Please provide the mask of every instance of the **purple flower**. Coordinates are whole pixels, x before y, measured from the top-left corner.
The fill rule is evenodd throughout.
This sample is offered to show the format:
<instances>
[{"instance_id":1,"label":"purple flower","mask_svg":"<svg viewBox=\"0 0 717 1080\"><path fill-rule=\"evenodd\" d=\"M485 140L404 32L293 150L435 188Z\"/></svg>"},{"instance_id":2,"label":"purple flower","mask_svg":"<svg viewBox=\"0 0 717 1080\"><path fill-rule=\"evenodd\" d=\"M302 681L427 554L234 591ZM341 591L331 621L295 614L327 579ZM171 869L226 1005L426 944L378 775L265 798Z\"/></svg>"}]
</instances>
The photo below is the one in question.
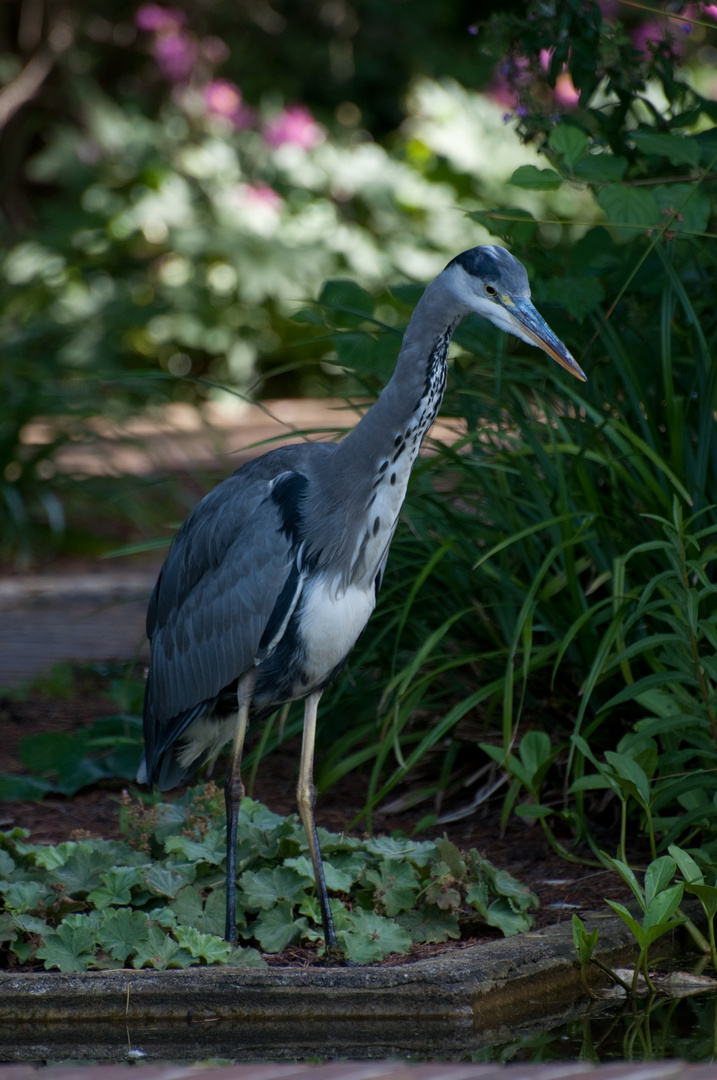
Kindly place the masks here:
<instances>
[{"instance_id":1,"label":"purple flower","mask_svg":"<svg viewBox=\"0 0 717 1080\"><path fill-rule=\"evenodd\" d=\"M187 18L183 12L175 8L165 8L153 3L143 4L137 11L134 20L135 24L139 29L153 33L163 33L175 31L185 24Z\"/></svg>"},{"instance_id":2,"label":"purple flower","mask_svg":"<svg viewBox=\"0 0 717 1080\"><path fill-rule=\"evenodd\" d=\"M662 46L660 52L667 59L672 58L674 42L669 29L664 21L645 21L633 30L631 36L634 45L645 60L650 60L657 51L658 46Z\"/></svg>"},{"instance_id":3,"label":"purple flower","mask_svg":"<svg viewBox=\"0 0 717 1080\"><path fill-rule=\"evenodd\" d=\"M143 4L137 11L134 20L138 28L154 35L151 50L162 76L171 82L184 82L189 78L196 62L198 51L195 39L182 29L186 21L186 16L181 10L174 8L165 8L153 3Z\"/></svg>"},{"instance_id":4,"label":"purple flower","mask_svg":"<svg viewBox=\"0 0 717 1080\"><path fill-rule=\"evenodd\" d=\"M238 129L250 127L254 117L253 112L243 103L241 91L238 86L228 80L218 79L208 84L204 90L205 105L208 113L228 120Z\"/></svg>"},{"instance_id":5,"label":"purple flower","mask_svg":"<svg viewBox=\"0 0 717 1080\"><path fill-rule=\"evenodd\" d=\"M276 148L286 144L298 145L306 149L311 149L323 141L325 137L324 128L316 122L310 112L304 105L296 104L288 106L279 114L268 121L264 128L264 139L270 147Z\"/></svg>"},{"instance_id":6,"label":"purple flower","mask_svg":"<svg viewBox=\"0 0 717 1080\"><path fill-rule=\"evenodd\" d=\"M197 47L195 41L182 31L175 30L168 33L162 33L157 36L152 46L152 52L158 67L162 75L171 82L185 82L191 74L197 57Z\"/></svg>"}]
</instances>

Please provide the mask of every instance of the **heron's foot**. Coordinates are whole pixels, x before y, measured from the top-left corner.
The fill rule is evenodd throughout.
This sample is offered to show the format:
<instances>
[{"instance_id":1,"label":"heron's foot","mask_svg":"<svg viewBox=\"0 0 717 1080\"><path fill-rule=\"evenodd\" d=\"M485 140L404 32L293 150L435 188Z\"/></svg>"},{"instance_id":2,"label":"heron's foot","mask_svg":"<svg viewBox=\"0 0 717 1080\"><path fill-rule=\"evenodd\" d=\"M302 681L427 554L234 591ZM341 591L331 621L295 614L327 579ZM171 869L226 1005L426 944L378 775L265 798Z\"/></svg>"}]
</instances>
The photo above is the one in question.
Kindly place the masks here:
<instances>
[{"instance_id":1,"label":"heron's foot","mask_svg":"<svg viewBox=\"0 0 717 1080\"><path fill-rule=\"evenodd\" d=\"M343 967L353 966L357 966L354 961L349 960L341 946L335 942L326 946L321 961L321 966L331 967L345 966Z\"/></svg>"}]
</instances>

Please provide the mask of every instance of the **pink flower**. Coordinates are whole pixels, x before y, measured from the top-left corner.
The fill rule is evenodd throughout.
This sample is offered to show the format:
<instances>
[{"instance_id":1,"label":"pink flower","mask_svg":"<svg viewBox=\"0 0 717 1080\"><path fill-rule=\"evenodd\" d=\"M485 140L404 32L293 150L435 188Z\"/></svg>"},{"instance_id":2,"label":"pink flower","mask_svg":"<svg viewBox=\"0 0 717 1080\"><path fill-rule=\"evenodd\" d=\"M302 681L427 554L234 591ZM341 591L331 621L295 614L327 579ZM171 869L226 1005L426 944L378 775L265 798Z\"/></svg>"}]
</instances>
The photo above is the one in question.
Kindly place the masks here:
<instances>
[{"instance_id":1,"label":"pink flower","mask_svg":"<svg viewBox=\"0 0 717 1080\"><path fill-rule=\"evenodd\" d=\"M137 11L134 18L135 24L139 29L153 33L163 33L175 31L185 24L187 18L183 12L175 8L165 8L153 3L148 3L141 6Z\"/></svg>"},{"instance_id":2,"label":"pink flower","mask_svg":"<svg viewBox=\"0 0 717 1080\"><path fill-rule=\"evenodd\" d=\"M240 184L235 188L234 195L235 201L241 205L247 205L276 212L280 212L282 205L282 198L276 191L267 185L260 183L254 185L248 184Z\"/></svg>"},{"instance_id":3,"label":"pink flower","mask_svg":"<svg viewBox=\"0 0 717 1080\"><path fill-rule=\"evenodd\" d=\"M703 10L703 14L704 14L713 19L717 20L717 4L707 4Z\"/></svg>"},{"instance_id":4,"label":"pink flower","mask_svg":"<svg viewBox=\"0 0 717 1080\"><path fill-rule=\"evenodd\" d=\"M307 149L313 148L324 140L324 129L316 122L308 109L299 103L285 107L284 111L267 122L264 129L264 137L268 145L274 149L285 144L297 145Z\"/></svg>"},{"instance_id":5,"label":"pink flower","mask_svg":"<svg viewBox=\"0 0 717 1080\"><path fill-rule=\"evenodd\" d=\"M241 89L229 80L219 79L210 83L205 87L204 94L205 105L208 113L228 120L237 128L246 128L250 126L253 120L253 112L243 104Z\"/></svg>"},{"instance_id":6,"label":"pink flower","mask_svg":"<svg viewBox=\"0 0 717 1080\"><path fill-rule=\"evenodd\" d=\"M579 94L574 85L570 74L564 64L562 71L556 78L553 95L556 102L563 107L570 108L576 106L579 100ZM554 49L542 49L540 53L540 66L546 73L549 69Z\"/></svg>"},{"instance_id":7,"label":"pink flower","mask_svg":"<svg viewBox=\"0 0 717 1080\"><path fill-rule=\"evenodd\" d=\"M554 92L554 100L564 107L569 108L576 106L579 100L579 94L574 85L571 76L568 72L563 72L557 77Z\"/></svg>"}]
</instances>

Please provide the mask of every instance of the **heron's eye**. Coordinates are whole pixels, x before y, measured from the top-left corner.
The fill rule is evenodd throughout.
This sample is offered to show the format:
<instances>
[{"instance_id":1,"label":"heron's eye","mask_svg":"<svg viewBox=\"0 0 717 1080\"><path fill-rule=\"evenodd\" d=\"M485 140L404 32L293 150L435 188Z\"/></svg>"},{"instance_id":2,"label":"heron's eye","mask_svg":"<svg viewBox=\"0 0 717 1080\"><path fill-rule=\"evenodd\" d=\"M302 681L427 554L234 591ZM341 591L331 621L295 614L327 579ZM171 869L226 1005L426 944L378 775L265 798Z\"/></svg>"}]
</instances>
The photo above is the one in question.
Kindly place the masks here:
<instances>
[{"instance_id":1,"label":"heron's eye","mask_svg":"<svg viewBox=\"0 0 717 1080\"><path fill-rule=\"evenodd\" d=\"M489 284L485 284L485 291L488 296L495 297L497 294L497 289L493 286Z\"/></svg>"}]
</instances>

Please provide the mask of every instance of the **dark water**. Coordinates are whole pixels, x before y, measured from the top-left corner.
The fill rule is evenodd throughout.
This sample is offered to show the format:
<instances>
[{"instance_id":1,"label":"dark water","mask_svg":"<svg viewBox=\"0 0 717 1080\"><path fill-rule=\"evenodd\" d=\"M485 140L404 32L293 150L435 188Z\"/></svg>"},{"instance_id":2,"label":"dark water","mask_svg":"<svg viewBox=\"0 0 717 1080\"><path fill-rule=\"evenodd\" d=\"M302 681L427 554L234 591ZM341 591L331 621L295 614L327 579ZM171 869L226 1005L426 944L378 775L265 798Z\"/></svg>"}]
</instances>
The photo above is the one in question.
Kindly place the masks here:
<instances>
[{"instance_id":1,"label":"dark water","mask_svg":"<svg viewBox=\"0 0 717 1080\"><path fill-rule=\"evenodd\" d=\"M365 1017L340 1021L305 1019L302 1023L274 1020L261 1024L224 1021L153 1024L13 1025L12 1031L0 1025L0 1062L118 1062L130 1060L164 1062L332 1060L398 1059L420 1061L527 1062L645 1060L677 1058L692 1062L707 1062L716 1057L717 992L680 999L656 997L632 1001L551 1003L549 1017L503 1016L500 1027L482 1031L471 1019L429 1018L387 1024Z\"/></svg>"},{"instance_id":2,"label":"dark water","mask_svg":"<svg viewBox=\"0 0 717 1080\"><path fill-rule=\"evenodd\" d=\"M717 991L678 999L661 996L620 1002L597 1002L586 1005L583 1015L557 1027L524 1035L488 1049L485 1057L477 1055L474 1060L503 1062L582 1061L599 1063L620 1060L660 1060L677 1058L691 1062L707 1062L717 1059Z\"/></svg>"}]
</instances>

